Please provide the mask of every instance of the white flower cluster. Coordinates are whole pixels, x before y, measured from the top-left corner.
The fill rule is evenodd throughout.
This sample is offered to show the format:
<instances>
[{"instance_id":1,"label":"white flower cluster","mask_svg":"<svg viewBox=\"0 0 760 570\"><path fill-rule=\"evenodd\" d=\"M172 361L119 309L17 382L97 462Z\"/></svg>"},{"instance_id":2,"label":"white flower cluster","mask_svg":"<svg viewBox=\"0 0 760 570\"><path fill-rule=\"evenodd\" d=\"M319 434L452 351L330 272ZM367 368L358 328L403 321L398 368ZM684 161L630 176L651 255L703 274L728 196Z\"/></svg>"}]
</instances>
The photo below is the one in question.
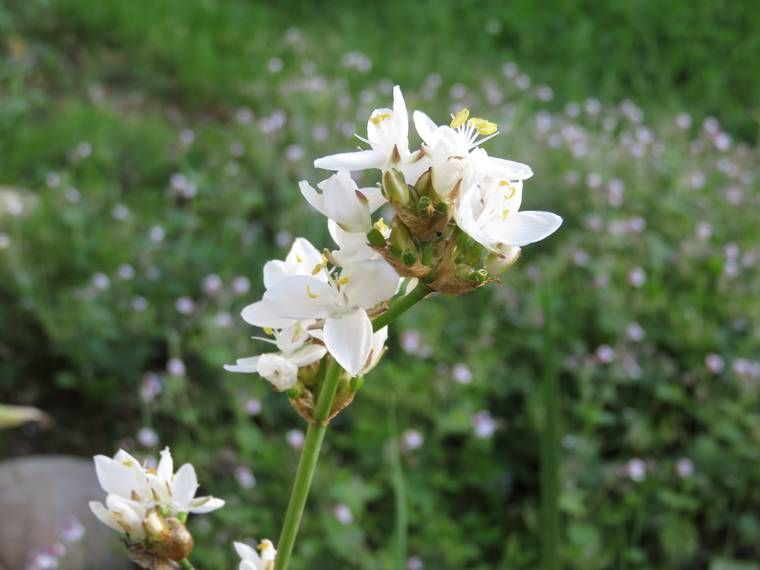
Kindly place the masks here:
<instances>
[{"instance_id":1,"label":"white flower cluster","mask_svg":"<svg viewBox=\"0 0 760 570\"><path fill-rule=\"evenodd\" d=\"M393 108L374 109L367 124L366 150L332 155L315 160L314 166L336 172L314 188L304 180L299 190L310 205L328 218L328 229L338 248L323 254L304 238L297 238L285 260L270 260L264 267L265 294L261 300L246 307L241 314L246 323L265 329L278 352L240 359L225 369L231 372L257 372L281 392L297 388L300 377L311 376L326 352L352 377L365 374L383 356L386 328L373 332L371 317L381 314L400 289L400 277L419 278L433 291L458 295L486 283L516 260L522 246L545 238L558 228L562 219L552 213L520 211L523 181L533 175L528 165L489 156L479 145L498 134L496 124L471 116L466 108L453 116L450 125L437 126L427 115L416 110L413 121L422 140L419 150L410 151L408 113L399 86L393 89ZM349 172L374 168L382 171L381 185L359 188ZM381 218L373 223L372 215L388 201L397 212L390 228Z\"/></svg>"},{"instance_id":2,"label":"white flower cluster","mask_svg":"<svg viewBox=\"0 0 760 570\"><path fill-rule=\"evenodd\" d=\"M130 543L140 543L146 539L145 519L155 510L165 517L176 517L190 513L198 514L211 512L223 506L225 501L212 497L194 497L199 486L193 465L185 464L175 473L173 459L167 447L161 453L161 457L156 469L146 468L135 458L124 450L119 450L113 459L99 454L95 459L96 472L100 485L107 494L105 506L100 502L90 502L90 509L104 524L125 535Z\"/></svg>"},{"instance_id":3,"label":"white flower cluster","mask_svg":"<svg viewBox=\"0 0 760 570\"><path fill-rule=\"evenodd\" d=\"M90 502L89 506L99 520L124 536L129 547L132 560L145 568L175 568L168 560L179 561L187 557L194 546L192 537L184 526L184 520L188 513L199 514L209 513L224 506L223 500L209 496L195 497L199 485L194 467L190 464L183 464L175 474L171 451L167 448L162 451L160 460L156 468L147 468L126 451L120 449L113 458L100 455L95 457L96 473L101 486L107 494L105 505L97 501ZM270 540L264 539L258 546L260 553L244 543L233 543L241 559L239 570L273 570L277 552Z\"/></svg>"}]
</instances>

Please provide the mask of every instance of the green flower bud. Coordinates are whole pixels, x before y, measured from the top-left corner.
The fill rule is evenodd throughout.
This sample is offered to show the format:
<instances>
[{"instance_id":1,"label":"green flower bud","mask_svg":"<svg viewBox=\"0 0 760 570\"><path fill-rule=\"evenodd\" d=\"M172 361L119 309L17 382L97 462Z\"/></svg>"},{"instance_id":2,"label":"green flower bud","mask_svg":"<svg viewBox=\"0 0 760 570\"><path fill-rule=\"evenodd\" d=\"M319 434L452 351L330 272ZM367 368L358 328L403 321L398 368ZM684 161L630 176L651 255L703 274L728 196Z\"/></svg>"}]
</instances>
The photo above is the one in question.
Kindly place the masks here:
<instances>
[{"instance_id":1,"label":"green flower bud","mask_svg":"<svg viewBox=\"0 0 760 570\"><path fill-rule=\"evenodd\" d=\"M400 255L405 251L416 251L416 245L407 227L398 219L396 219L393 224L389 240L391 249L396 254Z\"/></svg>"},{"instance_id":2,"label":"green flower bud","mask_svg":"<svg viewBox=\"0 0 760 570\"><path fill-rule=\"evenodd\" d=\"M394 169L392 169L384 172L382 182L382 188L384 196L397 208L402 208L408 204L410 198L409 189L402 173Z\"/></svg>"},{"instance_id":3,"label":"green flower bud","mask_svg":"<svg viewBox=\"0 0 760 570\"><path fill-rule=\"evenodd\" d=\"M360 390L364 383L364 377L362 376L358 376L353 378L350 380L350 387L353 392Z\"/></svg>"},{"instance_id":4,"label":"green flower bud","mask_svg":"<svg viewBox=\"0 0 760 570\"><path fill-rule=\"evenodd\" d=\"M374 227L367 235L367 239L370 245L374 247L385 247L385 238L379 230Z\"/></svg>"},{"instance_id":5,"label":"green flower bud","mask_svg":"<svg viewBox=\"0 0 760 570\"><path fill-rule=\"evenodd\" d=\"M434 196L434 193L432 179L432 168L430 168L422 174L415 183L414 187L417 193L421 196Z\"/></svg>"},{"instance_id":6,"label":"green flower bud","mask_svg":"<svg viewBox=\"0 0 760 570\"><path fill-rule=\"evenodd\" d=\"M416 253L408 249L404 250L401 256L401 260L405 265L410 267L414 265L417 261L417 257Z\"/></svg>"},{"instance_id":7,"label":"green flower bud","mask_svg":"<svg viewBox=\"0 0 760 570\"><path fill-rule=\"evenodd\" d=\"M417 204L417 210L418 214L423 215L431 215L434 211L432 200L426 196L421 196Z\"/></svg>"},{"instance_id":8,"label":"green flower bud","mask_svg":"<svg viewBox=\"0 0 760 570\"><path fill-rule=\"evenodd\" d=\"M294 387L286 391L286 393L287 397L291 399L295 399L299 398L301 394L301 390L297 387Z\"/></svg>"}]
</instances>

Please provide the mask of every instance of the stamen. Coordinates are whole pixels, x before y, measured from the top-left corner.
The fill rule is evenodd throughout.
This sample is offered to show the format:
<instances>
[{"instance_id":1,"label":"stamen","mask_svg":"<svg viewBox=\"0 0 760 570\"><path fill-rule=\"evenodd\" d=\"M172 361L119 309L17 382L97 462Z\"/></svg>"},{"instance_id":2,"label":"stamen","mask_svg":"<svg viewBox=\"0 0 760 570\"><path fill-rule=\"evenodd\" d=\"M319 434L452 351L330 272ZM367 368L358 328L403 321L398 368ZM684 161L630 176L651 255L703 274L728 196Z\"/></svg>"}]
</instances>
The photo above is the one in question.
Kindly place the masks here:
<instances>
[{"instance_id":1,"label":"stamen","mask_svg":"<svg viewBox=\"0 0 760 570\"><path fill-rule=\"evenodd\" d=\"M375 113L370 117L370 121L376 126L385 120L392 119L392 113L387 112L385 113Z\"/></svg>"},{"instance_id":2,"label":"stamen","mask_svg":"<svg viewBox=\"0 0 760 570\"><path fill-rule=\"evenodd\" d=\"M316 275L325 268L325 264L323 263L319 263L321 264L316 264L312 271L312 275Z\"/></svg>"},{"instance_id":3,"label":"stamen","mask_svg":"<svg viewBox=\"0 0 760 570\"><path fill-rule=\"evenodd\" d=\"M373 225L373 227L383 234L385 234L385 232L389 231L389 228L382 217L376 221Z\"/></svg>"},{"instance_id":4,"label":"stamen","mask_svg":"<svg viewBox=\"0 0 760 570\"><path fill-rule=\"evenodd\" d=\"M268 327L263 327L263 332L266 334L271 336L274 335L274 332L272 328Z\"/></svg>"},{"instance_id":5,"label":"stamen","mask_svg":"<svg viewBox=\"0 0 760 570\"><path fill-rule=\"evenodd\" d=\"M312 292L311 287L310 285L306 285L306 291L309 298L313 299L317 299L319 296L319 295Z\"/></svg>"},{"instance_id":6,"label":"stamen","mask_svg":"<svg viewBox=\"0 0 760 570\"><path fill-rule=\"evenodd\" d=\"M505 199L508 200L514 197L516 193L516 189L510 181L504 180L499 181L499 186L507 186L507 192L505 192Z\"/></svg>"},{"instance_id":7,"label":"stamen","mask_svg":"<svg viewBox=\"0 0 760 570\"><path fill-rule=\"evenodd\" d=\"M303 262L303 258L299 255L296 255L295 260L296 258L297 263L301 263Z\"/></svg>"},{"instance_id":8,"label":"stamen","mask_svg":"<svg viewBox=\"0 0 760 570\"><path fill-rule=\"evenodd\" d=\"M469 116L469 109L463 108L454 115L452 115L452 120L450 124L451 128L456 129L465 123Z\"/></svg>"},{"instance_id":9,"label":"stamen","mask_svg":"<svg viewBox=\"0 0 760 570\"><path fill-rule=\"evenodd\" d=\"M337 281L338 285L343 285L347 284L350 280L351 279L347 276L341 276Z\"/></svg>"},{"instance_id":10,"label":"stamen","mask_svg":"<svg viewBox=\"0 0 760 570\"><path fill-rule=\"evenodd\" d=\"M491 135L496 133L498 129L498 125L497 124L482 118L473 117L468 120L468 126L472 126L480 135L485 136Z\"/></svg>"},{"instance_id":11,"label":"stamen","mask_svg":"<svg viewBox=\"0 0 760 570\"><path fill-rule=\"evenodd\" d=\"M510 213L510 210L507 208L505 208L502 213L502 219L505 220L507 219Z\"/></svg>"}]
</instances>

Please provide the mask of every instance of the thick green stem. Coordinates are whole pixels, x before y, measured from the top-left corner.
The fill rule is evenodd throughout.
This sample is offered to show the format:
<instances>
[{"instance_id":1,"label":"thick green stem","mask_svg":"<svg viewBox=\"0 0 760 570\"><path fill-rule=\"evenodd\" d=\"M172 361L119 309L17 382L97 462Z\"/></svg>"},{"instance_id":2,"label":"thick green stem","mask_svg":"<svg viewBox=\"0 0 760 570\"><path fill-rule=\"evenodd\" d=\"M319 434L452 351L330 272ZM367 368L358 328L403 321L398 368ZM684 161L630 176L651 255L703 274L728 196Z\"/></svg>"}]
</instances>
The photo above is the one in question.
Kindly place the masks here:
<instances>
[{"instance_id":1,"label":"thick green stem","mask_svg":"<svg viewBox=\"0 0 760 570\"><path fill-rule=\"evenodd\" d=\"M553 330L553 313L550 294L547 290L544 294L543 306L545 322L542 386L543 414L544 422L541 437L541 570L559 570L561 566L560 559L560 520L559 505L560 483L560 448L560 400L555 358L555 342Z\"/></svg>"},{"instance_id":2,"label":"thick green stem","mask_svg":"<svg viewBox=\"0 0 760 570\"><path fill-rule=\"evenodd\" d=\"M195 570L195 568L189 560L190 559L184 559L178 562L181 569L188 570Z\"/></svg>"},{"instance_id":3,"label":"thick green stem","mask_svg":"<svg viewBox=\"0 0 760 570\"><path fill-rule=\"evenodd\" d=\"M276 570L286 570L290 560L319 456L339 382L342 370L335 360L330 358L326 374L322 382L314 412L315 422L309 425L298 465L295 479L277 547ZM385 326L425 297L430 291L421 281L413 291L391 304L388 310L373 321L373 329L377 330Z\"/></svg>"}]
</instances>

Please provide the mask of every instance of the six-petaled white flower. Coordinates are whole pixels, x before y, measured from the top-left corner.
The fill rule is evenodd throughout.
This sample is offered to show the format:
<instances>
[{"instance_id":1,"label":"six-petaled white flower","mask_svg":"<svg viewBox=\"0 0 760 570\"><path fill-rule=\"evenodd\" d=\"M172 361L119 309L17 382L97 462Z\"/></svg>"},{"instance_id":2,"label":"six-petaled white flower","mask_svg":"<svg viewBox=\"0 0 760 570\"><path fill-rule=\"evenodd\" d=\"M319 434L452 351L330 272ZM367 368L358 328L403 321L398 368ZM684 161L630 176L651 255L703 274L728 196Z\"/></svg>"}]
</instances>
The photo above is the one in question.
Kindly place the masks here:
<instances>
[{"instance_id":1,"label":"six-petaled white flower","mask_svg":"<svg viewBox=\"0 0 760 570\"><path fill-rule=\"evenodd\" d=\"M244 543L236 542L234 544L235 549L241 559L239 570L273 570L276 557L277 551L271 541L264 539L258 546L258 551L252 547Z\"/></svg>"}]
</instances>

